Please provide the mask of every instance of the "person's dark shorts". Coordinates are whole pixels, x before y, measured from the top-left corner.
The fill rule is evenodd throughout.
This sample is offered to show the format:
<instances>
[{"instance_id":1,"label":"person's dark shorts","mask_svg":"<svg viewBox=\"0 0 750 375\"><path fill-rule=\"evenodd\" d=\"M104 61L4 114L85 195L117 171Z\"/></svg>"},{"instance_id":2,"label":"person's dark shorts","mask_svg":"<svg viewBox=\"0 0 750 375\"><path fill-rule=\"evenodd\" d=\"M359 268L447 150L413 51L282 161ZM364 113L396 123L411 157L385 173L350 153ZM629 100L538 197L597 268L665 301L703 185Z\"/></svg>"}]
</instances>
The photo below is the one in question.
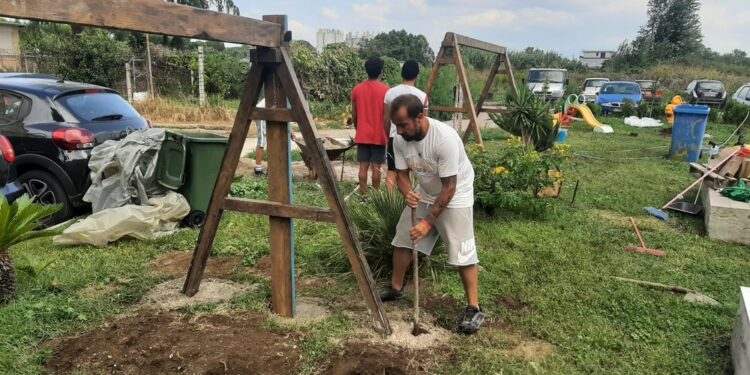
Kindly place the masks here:
<instances>
[{"instance_id":1,"label":"person's dark shorts","mask_svg":"<svg viewBox=\"0 0 750 375\"><path fill-rule=\"evenodd\" d=\"M387 160L387 170L390 171L396 171L395 161L394 157L393 138L391 137L388 142L387 148L387 152L386 156Z\"/></svg>"},{"instance_id":2,"label":"person's dark shorts","mask_svg":"<svg viewBox=\"0 0 750 375\"><path fill-rule=\"evenodd\" d=\"M386 145L357 144L357 161L361 163L383 164L385 161L385 157Z\"/></svg>"}]
</instances>

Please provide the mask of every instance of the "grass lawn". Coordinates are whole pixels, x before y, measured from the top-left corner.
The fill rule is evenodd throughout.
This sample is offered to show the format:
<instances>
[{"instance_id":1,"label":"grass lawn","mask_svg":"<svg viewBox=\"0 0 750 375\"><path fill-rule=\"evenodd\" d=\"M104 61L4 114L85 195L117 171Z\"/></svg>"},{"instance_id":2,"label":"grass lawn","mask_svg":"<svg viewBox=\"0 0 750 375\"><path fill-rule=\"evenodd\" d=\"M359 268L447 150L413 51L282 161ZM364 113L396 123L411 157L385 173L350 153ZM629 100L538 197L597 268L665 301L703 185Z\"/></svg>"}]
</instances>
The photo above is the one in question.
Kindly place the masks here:
<instances>
[{"instance_id":1,"label":"grass lawn","mask_svg":"<svg viewBox=\"0 0 750 375\"><path fill-rule=\"evenodd\" d=\"M477 214L476 231L481 263L480 292L483 306L494 325L506 327L506 331L487 329L472 337L452 337L449 348L434 354L438 365L430 372L448 374L719 374L731 372L729 343L741 285L750 285L750 249L706 239L701 219L672 214L669 223L649 217L641 207L662 205L691 182L686 163L665 160L670 139L659 135L659 129L638 129L625 126L621 120L608 119L616 134L594 134L589 127L576 122L569 135L572 157L565 165L563 194L543 221L502 214L493 218ZM19 271L19 297L15 302L0 308L0 374L36 374L53 353L40 349L45 341L56 337L84 332L129 309L149 288L166 279L152 272L150 261L167 252L192 250L198 231L187 230L153 241L124 240L102 249L87 247L53 247L49 238L21 245L11 250L19 268L36 269L36 274ZM335 312L349 307L343 301L360 300L353 277L344 271L345 260L333 225L295 221L297 275L301 278L323 278L336 281L331 285L305 289L305 294L331 299ZM228 306L215 306L181 311L185 313L264 311L269 295L268 282L241 271L268 254L268 220L263 217L226 213L214 247L214 257L240 255L244 258L232 278L236 282L261 283L263 287L233 299ZM340 350L340 344L330 338L349 338L357 324L347 315L340 312L302 332L302 360L295 372L313 373L325 367L325 358ZM691 305L677 295L614 281L612 275L692 288L721 301L721 306ZM444 294L458 306L464 293L455 270L437 266L434 273L427 276L426 294ZM514 354L509 332L552 347L551 353L534 360ZM627 220L635 217L649 246L669 253L663 258L625 252L624 247L638 242ZM314 183L297 182L294 198L300 203L322 205L326 202ZM503 147L506 135L500 130L485 131L486 148ZM710 125L707 132L722 142L734 129L728 125ZM449 323L455 317L441 315L443 310L425 307L426 311ZM575 205L570 205L575 181L581 181ZM282 329L270 323L263 326L270 330ZM341 186L345 194L354 186ZM398 302L408 309L410 301Z\"/></svg>"}]
</instances>

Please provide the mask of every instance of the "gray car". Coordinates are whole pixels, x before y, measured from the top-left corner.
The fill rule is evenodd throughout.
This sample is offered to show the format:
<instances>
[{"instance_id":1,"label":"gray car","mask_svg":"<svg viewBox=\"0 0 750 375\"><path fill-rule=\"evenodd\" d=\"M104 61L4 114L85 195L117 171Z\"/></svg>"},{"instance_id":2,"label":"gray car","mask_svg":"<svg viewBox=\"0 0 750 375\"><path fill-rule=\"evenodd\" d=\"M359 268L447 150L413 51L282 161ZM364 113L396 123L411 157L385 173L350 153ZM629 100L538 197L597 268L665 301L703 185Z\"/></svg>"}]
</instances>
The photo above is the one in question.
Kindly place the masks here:
<instances>
[{"instance_id":1,"label":"gray car","mask_svg":"<svg viewBox=\"0 0 750 375\"><path fill-rule=\"evenodd\" d=\"M537 96L543 97L547 100L562 100L566 90L568 82L567 69L530 69L528 73L528 78L526 84L529 89Z\"/></svg>"},{"instance_id":2,"label":"gray car","mask_svg":"<svg viewBox=\"0 0 750 375\"><path fill-rule=\"evenodd\" d=\"M733 95L731 99L738 103L750 106L750 83L746 83L739 88L737 90Z\"/></svg>"}]
</instances>

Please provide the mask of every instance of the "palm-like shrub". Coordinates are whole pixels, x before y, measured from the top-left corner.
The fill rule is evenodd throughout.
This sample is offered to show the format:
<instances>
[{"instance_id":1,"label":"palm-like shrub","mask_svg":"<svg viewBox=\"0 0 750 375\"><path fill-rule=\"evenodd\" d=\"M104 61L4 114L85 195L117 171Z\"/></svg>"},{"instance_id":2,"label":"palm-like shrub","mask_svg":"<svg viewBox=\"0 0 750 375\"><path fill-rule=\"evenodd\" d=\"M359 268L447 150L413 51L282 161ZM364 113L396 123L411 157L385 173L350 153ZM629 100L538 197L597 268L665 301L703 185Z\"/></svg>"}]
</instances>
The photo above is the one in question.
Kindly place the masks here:
<instances>
[{"instance_id":1,"label":"palm-like shrub","mask_svg":"<svg viewBox=\"0 0 750 375\"><path fill-rule=\"evenodd\" d=\"M519 87L518 96L507 95L507 106L508 112L501 114L490 114L491 119L501 128L515 136L520 137L525 144L533 146L536 151L542 152L552 147L559 131L557 126L553 125L550 105L542 98L536 96L526 87Z\"/></svg>"},{"instance_id":2,"label":"palm-like shrub","mask_svg":"<svg viewBox=\"0 0 750 375\"><path fill-rule=\"evenodd\" d=\"M54 235L57 231L45 230L39 230L41 225L40 220L53 214L61 209L61 205L42 205L34 203L32 199L24 195L12 204L8 203L4 196L0 196L0 304L7 302L15 295L16 287L16 275L14 263L9 252L10 247L32 239Z\"/></svg>"}]
</instances>

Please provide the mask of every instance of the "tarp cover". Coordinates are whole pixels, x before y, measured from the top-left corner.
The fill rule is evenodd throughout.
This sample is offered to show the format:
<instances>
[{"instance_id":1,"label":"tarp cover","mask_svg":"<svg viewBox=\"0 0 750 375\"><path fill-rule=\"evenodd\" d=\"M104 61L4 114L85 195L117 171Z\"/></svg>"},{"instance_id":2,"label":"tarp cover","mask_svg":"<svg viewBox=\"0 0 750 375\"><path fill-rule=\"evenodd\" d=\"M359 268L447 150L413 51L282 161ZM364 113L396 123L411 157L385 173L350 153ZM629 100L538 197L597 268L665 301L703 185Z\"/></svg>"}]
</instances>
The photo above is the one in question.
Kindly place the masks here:
<instances>
[{"instance_id":1,"label":"tarp cover","mask_svg":"<svg viewBox=\"0 0 750 375\"><path fill-rule=\"evenodd\" d=\"M170 231L175 229L183 218L190 212L190 207L186 199L178 193L170 191L164 196L148 199L149 206L129 205L103 210L75 223L69 227L60 235L54 237L53 242L57 245L74 245L87 244L102 247L125 236L129 236L141 239L151 239L157 237L160 232Z\"/></svg>"},{"instance_id":2,"label":"tarp cover","mask_svg":"<svg viewBox=\"0 0 750 375\"><path fill-rule=\"evenodd\" d=\"M91 172L91 186L84 195L83 200L92 204L92 211L96 213L109 208L119 207L129 204L143 205L148 204L149 197L164 195L167 191L156 182L156 174L158 154L165 136L166 129L145 129L133 132L121 140L109 140L93 148L89 164Z\"/></svg>"}]
</instances>

